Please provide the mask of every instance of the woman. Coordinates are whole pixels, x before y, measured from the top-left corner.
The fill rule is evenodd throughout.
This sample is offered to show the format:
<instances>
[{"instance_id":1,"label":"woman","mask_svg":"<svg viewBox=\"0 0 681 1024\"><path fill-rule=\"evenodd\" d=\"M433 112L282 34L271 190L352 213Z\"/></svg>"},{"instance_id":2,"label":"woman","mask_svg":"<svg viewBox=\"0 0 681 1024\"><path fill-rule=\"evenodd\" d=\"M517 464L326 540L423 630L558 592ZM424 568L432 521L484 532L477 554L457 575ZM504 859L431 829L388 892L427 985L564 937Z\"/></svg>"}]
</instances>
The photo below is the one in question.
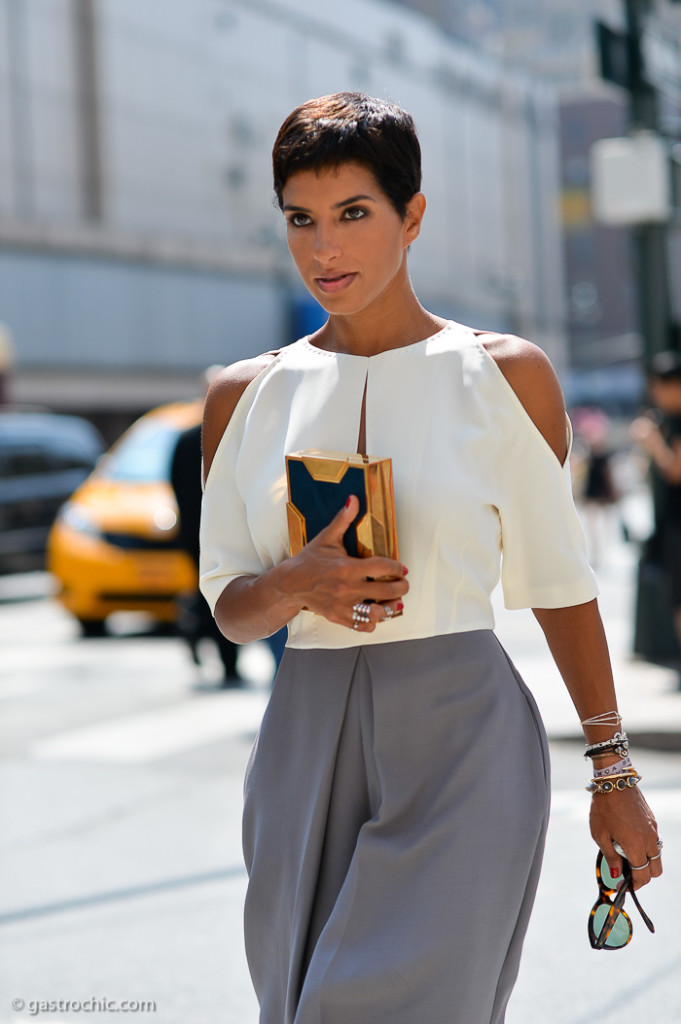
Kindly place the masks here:
<instances>
[{"instance_id":1,"label":"woman","mask_svg":"<svg viewBox=\"0 0 681 1024\"><path fill-rule=\"evenodd\" d=\"M247 772L243 844L250 878L245 913L247 953L265 1024L498 1024L503 1021L536 886L547 820L549 788L546 740L534 702L494 636L489 596L501 572L507 605L533 607L581 718L601 768L623 759L613 749L615 699L608 653L570 491L566 418L558 382L544 353L524 340L479 332L434 316L421 306L408 280L407 249L418 237L426 203L420 191L420 152L412 120L403 110L359 94L341 93L302 104L282 124L273 152L275 191L287 222L288 245L305 285L330 315L322 329L283 350L228 367L209 395L204 425L205 490L202 535L202 586L222 630L235 642L247 643L289 624L288 644ZM341 540L359 510L356 497L297 556L288 558L284 454L311 447L392 457L401 560L349 558ZM615 839L635 866L637 887L662 871L654 819L640 793L635 788L593 796L591 829L615 876L623 869Z\"/></svg>"}]
</instances>

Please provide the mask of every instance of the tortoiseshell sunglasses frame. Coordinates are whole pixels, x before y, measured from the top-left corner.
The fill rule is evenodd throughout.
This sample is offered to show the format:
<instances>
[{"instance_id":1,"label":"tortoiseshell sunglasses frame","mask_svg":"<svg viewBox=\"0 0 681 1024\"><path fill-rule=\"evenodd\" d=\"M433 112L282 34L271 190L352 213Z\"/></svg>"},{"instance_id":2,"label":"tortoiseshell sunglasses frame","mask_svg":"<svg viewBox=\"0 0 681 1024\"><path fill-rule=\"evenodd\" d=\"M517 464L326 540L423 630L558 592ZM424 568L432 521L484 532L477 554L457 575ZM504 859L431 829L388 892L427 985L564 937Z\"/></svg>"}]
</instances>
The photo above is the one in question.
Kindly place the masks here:
<instances>
[{"instance_id":1,"label":"tortoiseshell sunglasses frame","mask_svg":"<svg viewBox=\"0 0 681 1024\"><path fill-rule=\"evenodd\" d=\"M627 893L631 894L633 900L645 924L651 932L655 931L653 924L641 906L632 885L632 877L631 868L627 860L623 858L623 884L617 889L607 886L603 879L602 864L605 859L603 853L599 850L596 861L596 875L599 888L599 898L591 909L588 922L588 933L591 946L595 949L618 950L629 944L633 934L633 925L631 919L623 907ZM622 944L607 946L607 942L620 914L626 920L629 931L628 938ZM597 936L595 932L594 920L599 907L604 905L608 906L608 913Z\"/></svg>"}]
</instances>

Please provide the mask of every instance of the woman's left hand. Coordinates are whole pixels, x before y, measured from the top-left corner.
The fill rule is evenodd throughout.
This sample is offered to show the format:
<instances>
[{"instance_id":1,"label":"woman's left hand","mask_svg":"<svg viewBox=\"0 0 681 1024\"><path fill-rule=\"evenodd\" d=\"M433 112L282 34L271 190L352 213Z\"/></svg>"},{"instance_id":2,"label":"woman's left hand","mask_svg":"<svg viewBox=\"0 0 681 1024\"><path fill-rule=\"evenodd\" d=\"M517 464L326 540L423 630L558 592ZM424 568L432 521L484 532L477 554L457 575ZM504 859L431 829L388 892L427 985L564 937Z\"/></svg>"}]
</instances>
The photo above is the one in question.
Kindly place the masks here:
<instances>
[{"instance_id":1,"label":"woman's left hand","mask_svg":"<svg viewBox=\"0 0 681 1024\"><path fill-rule=\"evenodd\" d=\"M590 814L591 834L604 855L613 878L622 877L622 858L613 845L615 841L623 850L632 869L633 886L636 890L662 874L661 848L657 846L659 837L655 818L643 795L637 788L603 794L593 793Z\"/></svg>"}]
</instances>

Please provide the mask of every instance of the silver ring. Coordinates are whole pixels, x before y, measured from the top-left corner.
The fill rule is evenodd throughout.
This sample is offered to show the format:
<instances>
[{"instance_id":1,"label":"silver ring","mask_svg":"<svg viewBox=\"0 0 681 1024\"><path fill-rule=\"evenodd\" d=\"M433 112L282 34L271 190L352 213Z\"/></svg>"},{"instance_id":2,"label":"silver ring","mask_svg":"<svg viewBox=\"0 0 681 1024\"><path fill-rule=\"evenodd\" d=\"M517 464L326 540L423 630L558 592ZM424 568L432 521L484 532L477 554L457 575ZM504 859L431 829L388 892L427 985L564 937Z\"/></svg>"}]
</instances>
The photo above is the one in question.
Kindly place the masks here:
<instances>
[{"instance_id":1,"label":"silver ring","mask_svg":"<svg viewBox=\"0 0 681 1024\"><path fill-rule=\"evenodd\" d=\"M664 844L661 838L657 838L656 843L657 848L661 851L664 845Z\"/></svg>"},{"instance_id":2,"label":"silver ring","mask_svg":"<svg viewBox=\"0 0 681 1024\"><path fill-rule=\"evenodd\" d=\"M384 608L385 614L385 618L388 619L392 617L394 613L392 609L390 607L386 605Z\"/></svg>"},{"instance_id":3,"label":"silver ring","mask_svg":"<svg viewBox=\"0 0 681 1024\"><path fill-rule=\"evenodd\" d=\"M352 612L353 611L352 617L354 622L359 623L368 623L370 620L370 613L371 605L364 603L358 603L353 606Z\"/></svg>"},{"instance_id":4,"label":"silver ring","mask_svg":"<svg viewBox=\"0 0 681 1024\"><path fill-rule=\"evenodd\" d=\"M649 858L649 861L653 861L661 858L662 855L661 850L659 853Z\"/></svg>"},{"instance_id":5,"label":"silver ring","mask_svg":"<svg viewBox=\"0 0 681 1024\"><path fill-rule=\"evenodd\" d=\"M641 866L638 866L630 865L630 870L635 871L643 870L649 867L649 860L647 860L645 864Z\"/></svg>"}]
</instances>

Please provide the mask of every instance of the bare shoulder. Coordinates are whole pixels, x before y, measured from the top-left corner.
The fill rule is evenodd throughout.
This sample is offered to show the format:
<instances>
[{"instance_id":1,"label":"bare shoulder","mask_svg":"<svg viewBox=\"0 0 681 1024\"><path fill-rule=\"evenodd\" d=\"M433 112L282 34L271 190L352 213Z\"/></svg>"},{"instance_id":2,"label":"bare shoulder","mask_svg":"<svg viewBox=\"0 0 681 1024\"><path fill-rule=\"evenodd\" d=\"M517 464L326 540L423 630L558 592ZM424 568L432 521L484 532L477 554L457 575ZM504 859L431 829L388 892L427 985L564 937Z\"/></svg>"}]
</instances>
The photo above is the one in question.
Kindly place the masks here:
<instances>
[{"instance_id":1,"label":"bare shoulder","mask_svg":"<svg viewBox=\"0 0 681 1024\"><path fill-rule=\"evenodd\" d=\"M513 335L497 334L476 331L481 343L496 363L528 414L543 435L561 463L566 457L568 443L566 413L563 395L556 373L546 353L536 345L527 340Z\"/></svg>"},{"instance_id":2,"label":"bare shoulder","mask_svg":"<svg viewBox=\"0 0 681 1024\"><path fill-rule=\"evenodd\" d=\"M278 351L272 351L226 366L213 380L207 395L204 410L202 434L202 446L204 465L204 479L208 475L215 453L240 399L248 386L278 355Z\"/></svg>"}]
</instances>

